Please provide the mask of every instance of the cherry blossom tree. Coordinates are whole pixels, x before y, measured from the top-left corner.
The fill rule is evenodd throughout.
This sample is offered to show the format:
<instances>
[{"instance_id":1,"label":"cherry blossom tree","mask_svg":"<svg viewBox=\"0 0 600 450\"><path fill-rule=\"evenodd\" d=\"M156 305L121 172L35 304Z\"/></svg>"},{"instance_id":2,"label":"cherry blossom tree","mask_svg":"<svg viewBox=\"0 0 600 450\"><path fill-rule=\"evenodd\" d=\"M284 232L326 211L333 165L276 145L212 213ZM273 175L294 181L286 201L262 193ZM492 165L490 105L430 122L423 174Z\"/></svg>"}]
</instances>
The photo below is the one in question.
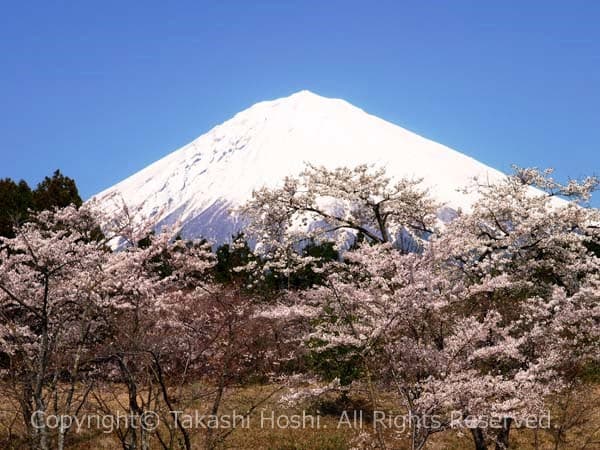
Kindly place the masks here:
<instances>
[{"instance_id":1,"label":"cherry blossom tree","mask_svg":"<svg viewBox=\"0 0 600 450\"><path fill-rule=\"evenodd\" d=\"M111 257L99 235L91 212L85 208L77 209L71 206L53 211L46 211L36 214L31 221L17 228L15 238L3 238L0 248L0 347L3 357L1 375L7 378L19 403L32 448L63 448L68 425L59 427L55 445L51 445L51 436L44 418L45 414L77 415L89 392L89 375L94 369L89 363L93 356L95 342L105 325L101 309L103 296L100 287L103 283L103 269ZM75 385L83 385L82 389L75 390Z\"/></svg>"},{"instance_id":2,"label":"cherry blossom tree","mask_svg":"<svg viewBox=\"0 0 600 450\"><path fill-rule=\"evenodd\" d=\"M436 207L425 190L419 188L420 180L401 179L396 181L387 176L383 168L378 169L365 165L349 168L329 169L308 164L305 170L297 177L287 177L280 188L261 188L253 193L253 198L238 211L247 221L246 235L252 239L263 258L261 269L277 271L287 275L301 267L312 266L318 259L301 255L299 250L307 244L333 240L341 250L359 237L373 243L394 242L403 250L418 247L426 235L431 232L435 217Z\"/></svg>"},{"instance_id":3,"label":"cherry blossom tree","mask_svg":"<svg viewBox=\"0 0 600 450\"><path fill-rule=\"evenodd\" d=\"M187 241L175 238L176 233L166 230L160 233L148 233L141 229L121 241L130 243L112 254L112 264L108 267L105 288L110 297L111 329L110 341L103 346L103 361L114 375L112 380L123 382L128 394L128 403L122 406L138 423L126 423L115 431L124 448L150 448L150 439L155 439L164 448L192 448L191 429L182 422L181 413L199 401L212 401L207 414L216 416L220 412L227 388L247 376L259 374L270 350L265 344L265 330L261 327L262 336L257 331L260 325L253 317L254 302L232 286L225 287L214 282L213 276L216 259L208 243ZM204 435L204 448L211 449L221 445L233 430L209 430ZM199 379L216 385L189 393L189 383ZM165 427L150 429L144 426L144 419L158 416ZM114 413L113 408L100 394L94 397L99 407L108 414ZM244 413L249 415L265 398L260 397Z\"/></svg>"},{"instance_id":4,"label":"cherry blossom tree","mask_svg":"<svg viewBox=\"0 0 600 450\"><path fill-rule=\"evenodd\" d=\"M345 254L345 263L336 265L324 284L304 292L292 292L278 305L261 314L271 320L283 320L290 324L303 323L305 332L301 336L303 347L308 351L326 355L334 349L338 365L342 354L346 363L355 366L351 378L337 380L343 386L353 381L365 382L372 409L377 410L380 405L378 391L397 393L398 406L406 410L412 422L411 433L412 448L422 449L431 434L444 430L448 422L444 419L437 425L428 422L429 418L444 413L443 405L438 397L432 398L428 389L432 379L444 379L447 364L458 350L443 348L443 343L452 325L452 318L446 315L449 303L460 289L460 285L454 285L442 276L437 276L434 268L434 259L424 253L405 254L388 243L372 246L365 246ZM377 445L381 448L387 447L383 431L376 426ZM299 325L292 329L297 331L303 328Z\"/></svg>"},{"instance_id":5,"label":"cherry blossom tree","mask_svg":"<svg viewBox=\"0 0 600 450\"><path fill-rule=\"evenodd\" d=\"M120 227L120 249L112 254L104 272L103 288L108 300L107 306L109 329L109 338L103 346L100 360L113 376L113 381L120 381L125 385L128 396L128 403L122 406L137 423L128 422L114 431L126 449L149 448L152 433L163 441L158 431L144 426L143 421L157 413L161 405L169 407L172 403L168 391L166 378L170 373L170 364L185 351L174 338L165 333L165 329L173 329L178 319L176 313L177 305L173 299L182 297L179 293L184 289L190 297L198 291L206 290L210 283L209 271L215 263L209 245L175 239L176 233L166 228L158 233L148 231L148 227ZM173 426L168 428L173 431L167 440L173 441L179 432L187 449L191 448L190 438L187 431L172 414L166 414L164 420ZM104 413L112 413L107 403L98 394L94 397ZM121 223L131 223L126 219Z\"/></svg>"},{"instance_id":6,"label":"cherry blossom tree","mask_svg":"<svg viewBox=\"0 0 600 450\"><path fill-rule=\"evenodd\" d=\"M480 200L476 202L471 213L463 215L449 225L441 237L433 241L432 250L446 265L449 279L459 278L465 287L453 307L459 315L470 321L468 338L460 339L471 347L462 362L462 376L455 381L444 380L438 388L447 390L465 416L495 415L503 418L502 427L494 438L497 450L507 448L510 428L514 418L524 414L541 413L546 406L544 400L548 394L560 390L567 378L576 375L581 367L598 358L600 312L598 282L600 259L589 249L599 241L598 225L600 217L597 209L581 207L578 203L587 201L599 181L592 177L579 182L572 180L565 185L552 180L551 171L541 172L535 169L517 169L500 184L478 186ZM485 430L476 428L472 431L477 449L486 449ZM468 372L472 393L482 386L481 395L464 395L465 376Z\"/></svg>"}]
</instances>

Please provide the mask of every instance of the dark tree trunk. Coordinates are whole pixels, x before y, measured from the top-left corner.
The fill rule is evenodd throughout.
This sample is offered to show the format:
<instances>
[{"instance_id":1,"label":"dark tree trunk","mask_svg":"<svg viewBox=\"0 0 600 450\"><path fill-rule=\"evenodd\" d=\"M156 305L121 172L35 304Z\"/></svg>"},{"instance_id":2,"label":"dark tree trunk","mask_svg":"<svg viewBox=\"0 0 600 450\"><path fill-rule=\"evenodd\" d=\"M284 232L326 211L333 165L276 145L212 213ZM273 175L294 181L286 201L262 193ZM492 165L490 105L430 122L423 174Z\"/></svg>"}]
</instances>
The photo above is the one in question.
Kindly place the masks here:
<instances>
[{"instance_id":1,"label":"dark tree trunk","mask_svg":"<svg viewBox=\"0 0 600 450\"><path fill-rule=\"evenodd\" d=\"M141 419L143 411L138 403L137 398L138 395L136 382L131 372L127 366L126 363L121 356L117 356L116 360L118 364L125 383L127 387L129 402L129 412L132 418ZM125 450L136 450L138 446L138 436L136 431L137 425L135 426L128 426L125 433L125 440L122 442ZM143 429L140 428L140 433L143 433Z\"/></svg>"},{"instance_id":2,"label":"dark tree trunk","mask_svg":"<svg viewBox=\"0 0 600 450\"><path fill-rule=\"evenodd\" d=\"M475 446L475 450L487 450L487 445L485 439L485 437L481 428L472 428L470 429L474 442Z\"/></svg>"},{"instance_id":3,"label":"dark tree trunk","mask_svg":"<svg viewBox=\"0 0 600 450\"><path fill-rule=\"evenodd\" d=\"M509 447L509 435L510 429L512 422L512 418L504 418L503 421L502 428L498 432L496 439L495 450L507 450Z\"/></svg>"}]
</instances>

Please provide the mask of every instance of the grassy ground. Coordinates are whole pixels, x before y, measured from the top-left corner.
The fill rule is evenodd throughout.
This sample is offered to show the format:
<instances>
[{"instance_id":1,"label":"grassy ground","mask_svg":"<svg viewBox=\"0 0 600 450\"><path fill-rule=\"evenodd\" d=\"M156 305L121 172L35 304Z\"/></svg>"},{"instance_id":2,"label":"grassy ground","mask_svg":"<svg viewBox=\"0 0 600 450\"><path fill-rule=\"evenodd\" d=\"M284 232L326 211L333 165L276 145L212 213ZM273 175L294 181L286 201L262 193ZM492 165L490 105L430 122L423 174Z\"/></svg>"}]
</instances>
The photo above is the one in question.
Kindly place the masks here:
<instances>
[{"instance_id":1,"label":"grassy ground","mask_svg":"<svg viewBox=\"0 0 600 450\"><path fill-rule=\"evenodd\" d=\"M286 407L277 401L278 395L265 402L244 422L238 422L238 427L222 442L221 449L306 450L318 449L327 450L341 450L353 448L370 448L359 442L360 422L353 422L353 413L348 414L349 421L341 420L338 412L332 413L331 404L305 404L302 409ZM569 399L563 398L563 406L554 408L552 423L554 427L562 426L566 429L565 440L558 448L572 450L600 450L600 389L594 388L583 393L578 391ZM272 385L244 387L231 390L226 393L220 415L245 412L256 398L264 397L277 387ZM121 449L120 443L114 434L88 429L72 436L68 449L81 450L106 450ZM542 431L516 429L511 432L511 449L555 449L551 433L546 430ZM468 430L461 432L455 430L438 433L431 437L426 448L430 450L462 450L474 448ZM4 401L0 416L0 447L7 450L23 448L16 437L7 441L7 430L14 413L13 404ZM396 428L386 430L386 438L390 449L411 449L407 436ZM204 449L205 431L200 427L190 427L190 432L193 448ZM209 409L208 403L199 400L185 407L188 413L197 410L204 415ZM114 396L104 393L115 409L126 400L124 395ZM362 431L372 432L371 419L363 414ZM151 442L151 449L162 448L154 438ZM183 394L183 398L200 389L196 387L189 387L190 393ZM288 425L287 420L297 420L298 427ZM19 434L19 427L12 423L13 433ZM383 409L392 406L384 401ZM179 409L183 402L174 405Z\"/></svg>"}]
</instances>

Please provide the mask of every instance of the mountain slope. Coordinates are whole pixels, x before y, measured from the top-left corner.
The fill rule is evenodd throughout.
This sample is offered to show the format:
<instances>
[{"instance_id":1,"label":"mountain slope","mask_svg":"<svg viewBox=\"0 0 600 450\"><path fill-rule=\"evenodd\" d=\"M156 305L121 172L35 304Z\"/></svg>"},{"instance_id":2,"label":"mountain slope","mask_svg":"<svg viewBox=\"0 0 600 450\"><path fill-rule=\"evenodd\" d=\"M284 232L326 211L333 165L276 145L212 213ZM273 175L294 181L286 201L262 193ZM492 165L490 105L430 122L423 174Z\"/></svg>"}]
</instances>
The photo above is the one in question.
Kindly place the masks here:
<instances>
[{"instance_id":1,"label":"mountain slope","mask_svg":"<svg viewBox=\"0 0 600 450\"><path fill-rule=\"evenodd\" d=\"M238 219L228 213L229 208L241 204L251 196L252 190L265 185L274 186L286 176L298 173L306 162L330 167L349 166L365 163L385 166L390 176L423 178L433 197L453 208L468 208L474 198L457 191L472 182L473 177L493 181L503 177L502 173L463 154L371 115L342 100L325 98L307 91L302 91L285 98L256 104L186 145L94 197L108 210L114 207L115 199L121 198L143 217L150 218L158 225L179 221L183 224L182 233L184 237L204 237L220 242L228 239L239 227Z\"/></svg>"}]
</instances>

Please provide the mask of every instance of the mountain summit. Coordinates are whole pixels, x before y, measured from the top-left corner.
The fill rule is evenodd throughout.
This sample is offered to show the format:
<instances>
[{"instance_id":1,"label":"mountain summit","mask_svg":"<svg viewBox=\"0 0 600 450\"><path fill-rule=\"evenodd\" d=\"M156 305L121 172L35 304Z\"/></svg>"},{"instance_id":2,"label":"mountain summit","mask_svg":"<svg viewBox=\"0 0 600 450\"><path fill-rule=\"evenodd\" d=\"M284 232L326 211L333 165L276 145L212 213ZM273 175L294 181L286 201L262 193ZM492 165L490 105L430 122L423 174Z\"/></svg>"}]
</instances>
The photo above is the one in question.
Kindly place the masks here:
<instances>
[{"instance_id":1,"label":"mountain summit","mask_svg":"<svg viewBox=\"0 0 600 450\"><path fill-rule=\"evenodd\" d=\"M257 103L188 144L95 196L103 208L112 209L115 201L121 199L144 218L150 218L158 225L181 222L183 237L204 237L217 242L225 241L238 231L240 222L229 214L229 210L250 198L253 190L264 185L274 186L287 175L296 175L304 166L305 162L329 167L352 166L365 163L385 167L390 176L420 178L436 199L452 208L468 208L474 198L458 191L471 183L474 177L493 181L504 175L500 172L450 148L427 139L365 112L343 100L322 97L304 89L288 97Z\"/></svg>"}]
</instances>

